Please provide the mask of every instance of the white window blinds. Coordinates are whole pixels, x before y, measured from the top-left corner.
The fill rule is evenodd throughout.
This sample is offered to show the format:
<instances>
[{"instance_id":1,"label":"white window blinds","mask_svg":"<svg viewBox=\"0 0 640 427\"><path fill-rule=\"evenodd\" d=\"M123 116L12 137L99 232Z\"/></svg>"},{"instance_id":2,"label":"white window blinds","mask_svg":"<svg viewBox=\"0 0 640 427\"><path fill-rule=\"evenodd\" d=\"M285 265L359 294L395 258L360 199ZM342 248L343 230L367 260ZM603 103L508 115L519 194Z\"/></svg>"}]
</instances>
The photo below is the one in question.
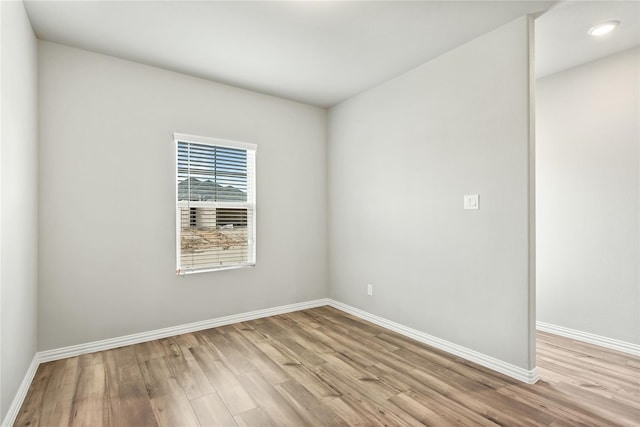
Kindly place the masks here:
<instances>
[{"instance_id":1,"label":"white window blinds","mask_svg":"<svg viewBox=\"0 0 640 427\"><path fill-rule=\"evenodd\" d=\"M177 175L176 200L177 258L177 274L184 274L255 265L255 163L256 145L180 134L175 134Z\"/></svg>"}]
</instances>

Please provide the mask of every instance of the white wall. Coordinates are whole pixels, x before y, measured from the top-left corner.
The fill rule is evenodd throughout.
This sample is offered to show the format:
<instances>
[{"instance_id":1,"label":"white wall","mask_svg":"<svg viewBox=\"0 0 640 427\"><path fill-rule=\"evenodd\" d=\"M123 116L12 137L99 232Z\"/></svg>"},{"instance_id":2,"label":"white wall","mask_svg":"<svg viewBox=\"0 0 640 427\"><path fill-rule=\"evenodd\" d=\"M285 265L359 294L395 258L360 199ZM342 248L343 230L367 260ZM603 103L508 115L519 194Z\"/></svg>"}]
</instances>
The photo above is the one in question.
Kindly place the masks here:
<instances>
[{"instance_id":1,"label":"white wall","mask_svg":"<svg viewBox=\"0 0 640 427\"><path fill-rule=\"evenodd\" d=\"M1 86L0 185L0 345L0 419L4 418L36 351L37 343L37 223L38 164L37 151L37 44L22 2L4 2L0 3L1 26Z\"/></svg>"},{"instance_id":2,"label":"white wall","mask_svg":"<svg viewBox=\"0 0 640 427\"><path fill-rule=\"evenodd\" d=\"M46 42L39 42L40 99L40 230L39 349L45 350L259 309L327 297L326 155L325 110L110 57ZM172 137L174 131L205 136L257 143L257 267L175 277L175 150Z\"/></svg>"},{"instance_id":3,"label":"white wall","mask_svg":"<svg viewBox=\"0 0 640 427\"><path fill-rule=\"evenodd\" d=\"M640 83L639 49L635 48L537 81L537 120L537 164L538 320L544 322L640 345L640 298L639 205Z\"/></svg>"},{"instance_id":4,"label":"white wall","mask_svg":"<svg viewBox=\"0 0 640 427\"><path fill-rule=\"evenodd\" d=\"M529 300L529 170L529 20L526 16L476 39L394 79L342 103L329 111L329 170L330 296L337 300L526 369L534 368ZM480 194L480 211L463 211L464 194ZM366 283L374 284L374 296L366 296Z\"/></svg>"}]
</instances>

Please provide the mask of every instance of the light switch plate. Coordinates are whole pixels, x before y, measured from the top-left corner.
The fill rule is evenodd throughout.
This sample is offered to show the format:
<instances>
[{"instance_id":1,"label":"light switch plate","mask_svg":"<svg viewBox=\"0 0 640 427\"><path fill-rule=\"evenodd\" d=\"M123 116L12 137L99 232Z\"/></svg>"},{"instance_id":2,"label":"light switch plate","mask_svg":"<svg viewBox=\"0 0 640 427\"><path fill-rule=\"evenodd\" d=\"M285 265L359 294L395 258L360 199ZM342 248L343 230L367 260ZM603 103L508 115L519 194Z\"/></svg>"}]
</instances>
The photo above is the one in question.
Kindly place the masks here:
<instances>
[{"instance_id":1,"label":"light switch plate","mask_svg":"<svg viewBox=\"0 0 640 427\"><path fill-rule=\"evenodd\" d=\"M476 195L465 195L464 198L464 209L467 210L475 210L479 209L479 195L475 194Z\"/></svg>"}]
</instances>

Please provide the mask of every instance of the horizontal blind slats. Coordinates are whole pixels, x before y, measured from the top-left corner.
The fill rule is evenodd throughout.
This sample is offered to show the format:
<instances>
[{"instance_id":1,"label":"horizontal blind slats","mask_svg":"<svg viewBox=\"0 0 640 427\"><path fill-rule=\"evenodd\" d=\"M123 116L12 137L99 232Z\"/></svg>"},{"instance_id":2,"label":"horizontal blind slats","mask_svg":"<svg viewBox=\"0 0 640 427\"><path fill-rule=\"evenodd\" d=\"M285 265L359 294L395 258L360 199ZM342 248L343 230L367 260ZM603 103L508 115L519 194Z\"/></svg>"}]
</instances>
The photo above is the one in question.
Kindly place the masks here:
<instances>
[{"instance_id":1,"label":"horizontal blind slats","mask_svg":"<svg viewBox=\"0 0 640 427\"><path fill-rule=\"evenodd\" d=\"M212 269L238 265L253 265L255 261L255 220L254 216L255 184L254 156L251 150L226 147L206 144L177 141L177 218L180 237L178 268L192 271ZM233 203L242 203L234 207Z\"/></svg>"}]
</instances>

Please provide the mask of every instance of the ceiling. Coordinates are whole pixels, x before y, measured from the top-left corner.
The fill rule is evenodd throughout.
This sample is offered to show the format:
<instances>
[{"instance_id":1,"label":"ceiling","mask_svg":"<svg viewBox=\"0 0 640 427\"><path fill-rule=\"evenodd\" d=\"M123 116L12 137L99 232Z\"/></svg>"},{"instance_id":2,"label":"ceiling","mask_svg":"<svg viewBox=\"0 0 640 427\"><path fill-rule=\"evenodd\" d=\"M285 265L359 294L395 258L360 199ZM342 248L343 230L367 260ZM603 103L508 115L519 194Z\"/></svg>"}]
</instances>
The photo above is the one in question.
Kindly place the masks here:
<instances>
[{"instance_id":1,"label":"ceiling","mask_svg":"<svg viewBox=\"0 0 640 427\"><path fill-rule=\"evenodd\" d=\"M575 1L560 3L549 12L539 17L536 21L536 74L539 78L640 45L640 1ZM593 37L586 32L595 25L612 20L617 20L621 22L615 31L603 37Z\"/></svg>"},{"instance_id":2,"label":"ceiling","mask_svg":"<svg viewBox=\"0 0 640 427\"><path fill-rule=\"evenodd\" d=\"M547 74L638 44L638 2L582 2L566 5L551 1L352 1L254 2L234 1L27 1L25 5L34 30L39 38L306 103L323 107L328 107L383 82L524 14L550 11L539 19L537 58L540 72ZM601 19L618 19L622 21L619 33L625 36L625 43L613 45L620 38L614 33L594 49L585 31Z\"/></svg>"}]
</instances>

